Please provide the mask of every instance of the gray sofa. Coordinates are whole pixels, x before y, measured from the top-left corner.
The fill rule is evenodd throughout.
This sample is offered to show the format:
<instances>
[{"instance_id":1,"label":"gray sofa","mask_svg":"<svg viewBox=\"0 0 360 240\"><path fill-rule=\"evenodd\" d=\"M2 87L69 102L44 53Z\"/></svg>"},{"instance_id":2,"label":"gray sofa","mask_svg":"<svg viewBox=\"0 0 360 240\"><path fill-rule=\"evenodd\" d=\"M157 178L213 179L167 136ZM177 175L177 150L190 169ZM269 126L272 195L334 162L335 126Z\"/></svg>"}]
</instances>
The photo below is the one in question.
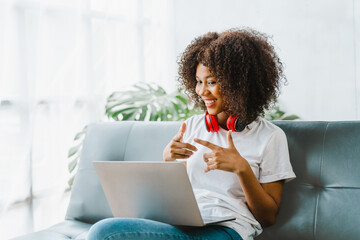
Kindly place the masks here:
<instances>
[{"instance_id":1,"label":"gray sofa","mask_svg":"<svg viewBox=\"0 0 360 240\"><path fill-rule=\"evenodd\" d=\"M255 239L269 240L314 239L321 240L344 239L351 240L360 239L360 122L314 122L292 121L273 122L283 129L287 135L292 165L297 176L296 180L285 185L282 204L277 223L273 226L265 229L263 234ZM113 123L97 123L89 125L84 143L79 169L74 182L70 201L66 216L66 220L45 230L15 238L19 240L49 240L72 239L85 239L87 230L95 222L112 215L92 165L92 161L129 161L133 160L142 161L162 161L162 151L171 138L175 135L180 126L180 122L115 122Z\"/></svg>"}]
</instances>

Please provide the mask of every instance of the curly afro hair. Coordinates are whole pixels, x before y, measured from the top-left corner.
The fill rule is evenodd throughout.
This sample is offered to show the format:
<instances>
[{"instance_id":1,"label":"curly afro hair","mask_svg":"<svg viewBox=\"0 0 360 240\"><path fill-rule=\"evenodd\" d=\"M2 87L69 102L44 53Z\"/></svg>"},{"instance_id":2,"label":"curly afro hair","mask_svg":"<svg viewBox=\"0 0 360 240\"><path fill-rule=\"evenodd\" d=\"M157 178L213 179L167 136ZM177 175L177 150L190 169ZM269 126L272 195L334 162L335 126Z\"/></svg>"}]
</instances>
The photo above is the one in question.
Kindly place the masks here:
<instances>
[{"instance_id":1,"label":"curly afro hair","mask_svg":"<svg viewBox=\"0 0 360 240\"><path fill-rule=\"evenodd\" d=\"M193 40L183 53L178 61L179 67L179 81L181 85L185 87L185 91L194 103L199 105L206 111L205 104L195 91L196 85L196 68L200 63L207 67L212 75L216 78L220 88L220 93L223 97L224 104L223 108L226 113L236 115L240 121L249 123L254 120L259 116L263 116L265 110L270 108L271 104L275 102L280 90L281 80L286 81L283 71L283 66L273 47L269 42L269 36L254 30L246 28L247 29L231 29L221 33L214 32L210 32Z\"/></svg>"}]
</instances>

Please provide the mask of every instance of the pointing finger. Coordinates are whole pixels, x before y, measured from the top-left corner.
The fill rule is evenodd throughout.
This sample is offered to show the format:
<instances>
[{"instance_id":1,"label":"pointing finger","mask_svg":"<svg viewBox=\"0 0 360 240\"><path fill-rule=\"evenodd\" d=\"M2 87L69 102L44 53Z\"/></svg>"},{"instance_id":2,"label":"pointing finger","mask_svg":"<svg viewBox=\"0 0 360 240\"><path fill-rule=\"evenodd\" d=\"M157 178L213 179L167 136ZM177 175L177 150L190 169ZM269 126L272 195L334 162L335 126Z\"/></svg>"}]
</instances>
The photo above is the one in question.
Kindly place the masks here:
<instances>
[{"instance_id":1,"label":"pointing finger","mask_svg":"<svg viewBox=\"0 0 360 240\"><path fill-rule=\"evenodd\" d=\"M180 132L183 134L185 132L186 128L186 124L187 123L183 122L180 128Z\"/></svg>"},{"instance_id":2,"label":"pointing finger","mask_svg":"<svg viewBox=\"0 0 360 240\"><path fill-rule=\"evenodd\" d=\"M220 148L220 147L210 142L203 140L195 138L194 139L195 142L204 146L212 150L216 150Z\"/></svg>"},{"instance_id":3,"label":"pointing finger","mask_svg":"<svg viewBox=\"0 0 360 240\"><path fill-rule=\"evenodd\" d=\"M230 148L234 147L233 138L232 140L232 136L231 133L232 135L232 130L229 130L227 134L227 140L229 149Z\"/></svg>"},{"instance_id":4,"label":"pointing finger","mask_svg":"<svg viewBox=\"0 0 360 240\"><path fill-rule=\"evenodd\" d=\"M182 141L182 138L184 133L186 129L186 126L185 122L183 122L177 134L173 139L175 141Z\"/></svg>"},{"instance_id":5,"label":"pointing finger","mask_svg":"<svg viewBox=\"0 0 360 240\"><path fill-rule=\"evenodd\" d=\"M197 151L197 148L195 146L188 143L173 141L170 146L172 148L184 149L188 149L192 151Z\"/></svg>"}]
</instances>

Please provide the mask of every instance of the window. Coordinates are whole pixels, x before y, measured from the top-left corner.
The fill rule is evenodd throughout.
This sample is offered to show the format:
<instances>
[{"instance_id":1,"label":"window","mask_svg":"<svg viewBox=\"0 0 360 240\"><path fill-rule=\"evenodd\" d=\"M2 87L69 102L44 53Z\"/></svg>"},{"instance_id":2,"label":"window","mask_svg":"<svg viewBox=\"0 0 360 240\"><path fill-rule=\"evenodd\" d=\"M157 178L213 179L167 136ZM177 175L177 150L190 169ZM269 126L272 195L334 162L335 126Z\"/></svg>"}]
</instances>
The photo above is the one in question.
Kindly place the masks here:
<instances>
[{"instance_id":1,"label":"window","mask_svg":"<svg viewBox=\"0 0 360 240\"><path fill-rule=\"evenodd\" d=\"M175 63L172 34L171 7L170 1L162 0L143 1L139 0L41 0L0 1L0 193L0 207L8 206L12 202L66 188L69 175L67 169L67 151L71 146L74 135L90 122L104 119L104 109L106 98L111 92L122 89L139 81L156 82L166 87L174 81Z\"/></svg>"}]
</instances>

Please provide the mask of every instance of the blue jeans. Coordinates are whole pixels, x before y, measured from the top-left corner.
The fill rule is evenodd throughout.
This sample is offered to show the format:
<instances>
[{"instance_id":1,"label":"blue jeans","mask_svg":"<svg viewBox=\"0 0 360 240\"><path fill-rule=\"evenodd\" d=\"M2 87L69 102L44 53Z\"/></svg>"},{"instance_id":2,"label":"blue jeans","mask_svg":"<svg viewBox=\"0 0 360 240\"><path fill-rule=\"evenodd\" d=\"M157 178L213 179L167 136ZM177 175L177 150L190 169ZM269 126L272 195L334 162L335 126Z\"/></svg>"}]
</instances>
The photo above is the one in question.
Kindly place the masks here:
<instances>
[{"instance_id":1,"label":"blue jeans","mask_svg":"<svg viewBox=\"0 0 360 240\"><path fill-rule=\"evenodd\" d=\"M122 239L131 240L140 240L144 239L149 240L170 240L174 239L181 240L243 240L236 231L230 228L216 225L210 225L203 227L177 227L167 224L155 221L145 219L123 218L107 218L96 223L91 227L87 236L87 240L118 240Z\"/></svg>"}]
</instances>

